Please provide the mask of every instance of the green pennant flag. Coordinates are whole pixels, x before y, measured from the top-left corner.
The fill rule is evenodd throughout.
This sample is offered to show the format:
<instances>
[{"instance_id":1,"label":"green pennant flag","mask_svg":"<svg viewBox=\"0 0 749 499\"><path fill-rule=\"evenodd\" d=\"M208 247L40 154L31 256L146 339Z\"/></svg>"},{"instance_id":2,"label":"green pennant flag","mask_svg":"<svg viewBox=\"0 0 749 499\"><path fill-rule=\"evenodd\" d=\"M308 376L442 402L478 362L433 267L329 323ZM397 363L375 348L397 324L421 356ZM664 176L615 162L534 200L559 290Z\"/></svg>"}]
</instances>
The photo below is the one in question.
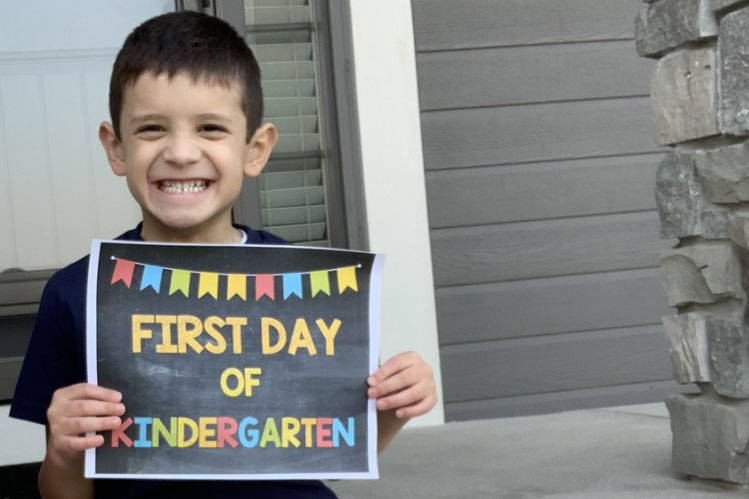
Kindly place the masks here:
<instances>
[{"instance_id":1,"label":"green pennant flag","mask_svg":"<svg viewBox=\"0 0 749 499\"><path fill-rule=\"evenodd\" d=\"M190 276L191 272L187 270L173 269L171 272L171 279L170 284L169 295L173 294L177 291L181 291L185 297L188 297L189 293Z\"/></svg>"},{"instance_id":2,"label":"green pennant flag","mask_svg":"<svg viewBox=\"0 0 749 499\"><path fill-rule=\"evenodd\" d=\"M318 292L322 292L327 295L330 295L329 273L327 270L310 272L310 276L311 296L314 297Z\"/></svg>"}]
</instances>

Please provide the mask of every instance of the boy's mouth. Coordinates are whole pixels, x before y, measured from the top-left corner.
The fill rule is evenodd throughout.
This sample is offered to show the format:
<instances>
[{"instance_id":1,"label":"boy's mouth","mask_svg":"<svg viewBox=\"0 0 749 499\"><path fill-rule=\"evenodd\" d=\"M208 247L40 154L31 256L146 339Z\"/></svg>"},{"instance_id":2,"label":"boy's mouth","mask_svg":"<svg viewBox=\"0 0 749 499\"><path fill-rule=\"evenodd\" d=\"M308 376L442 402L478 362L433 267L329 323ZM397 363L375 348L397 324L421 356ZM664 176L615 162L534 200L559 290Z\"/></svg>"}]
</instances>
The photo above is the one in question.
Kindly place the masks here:
<instances>
[{"instance_id":1,"label":"boy's mouth","mask_svg":"<svg viewBox=\"0 0 749 499\"><path fill-rule=\"evenodd\" d=\"M208 184L207 180L188 180L184 181L166 180L158 181L158 189L166 193L180 194L185 193L196 193L201 192L207 188Z\"/></svg>"}]
</instances>

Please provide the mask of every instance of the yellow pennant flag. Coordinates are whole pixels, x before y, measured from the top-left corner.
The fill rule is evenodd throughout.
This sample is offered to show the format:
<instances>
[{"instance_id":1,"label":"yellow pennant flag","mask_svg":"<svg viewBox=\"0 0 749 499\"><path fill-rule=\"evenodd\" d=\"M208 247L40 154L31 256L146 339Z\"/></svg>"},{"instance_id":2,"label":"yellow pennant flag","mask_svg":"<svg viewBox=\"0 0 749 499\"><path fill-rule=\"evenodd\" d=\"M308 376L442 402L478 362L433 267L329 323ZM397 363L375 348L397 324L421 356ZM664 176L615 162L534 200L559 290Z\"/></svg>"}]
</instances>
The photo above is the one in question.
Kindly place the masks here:
<instances>
[{"instance_id":1,"label":"yellow pennant flag","mask_svg":"<svg viewBox=\"0 0 749 499\"><path fill-rule=\"evenodd\" d=\"M345 267L337 269L337 278L338 284L339 294L342 294L348 287L355 291L358 291L358 287L356 277L356 269L355 265L350 267Z\"/></svg>"},{"instance_id":2,"label":"yellow pennant flag","mask_svg":"<svg viewBox=\"0 0 749 499\"><path fill-rule=\"evenodd\" d=\"M227 300L231 299L235 295L239 296L241 299L246 301L246 275L240 274L229 274L227 278Z\"/></svg>"},{"instance_id":3,"label":"yellow pennant flag","mask_svg":"<svg viewBox=\"0 0 749 499\"><path fill-rule=\"evenodd\" d=\"M326 269L321 271L316 271L310 272L310 276L311 296L314 297L318 292L322 292L327 295L330 296L329 273Z\"/></svg>"},{"instance_id":4,"label":"yellow pennant flag","mask_svg":"<svg viewBox=\"0 0 749 499\"><path fill-rule=\"evenodd\" d=\"M210 272L199 272L199 280L198 299L207 294L211 295L215 299L217 299L218 291L218 274Z\"/></svg>"},{"instance_id":5,"label":"yellow pennant flag","mask_svg":"<svg viewBox=\"0 0 749 499\"><path fill-rule=\"evenodd\" d=\"M178 291L182 292L185 297L188 297L189 293L190 271L186 270L174 269L171 272L171 278L170 282L169 295L171 295Z\"/></svg>"}]
</instances>

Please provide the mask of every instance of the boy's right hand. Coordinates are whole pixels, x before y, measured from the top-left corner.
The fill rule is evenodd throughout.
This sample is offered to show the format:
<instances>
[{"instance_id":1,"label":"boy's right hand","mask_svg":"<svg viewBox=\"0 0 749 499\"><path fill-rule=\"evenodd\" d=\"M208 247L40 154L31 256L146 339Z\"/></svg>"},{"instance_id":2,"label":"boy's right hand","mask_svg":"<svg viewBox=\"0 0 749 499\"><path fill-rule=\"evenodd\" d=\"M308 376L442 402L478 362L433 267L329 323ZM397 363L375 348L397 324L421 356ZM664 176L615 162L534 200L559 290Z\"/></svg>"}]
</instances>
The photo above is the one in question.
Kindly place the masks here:
<instances>
[{"instance_id":1,"label":"boy's right hand","mask_svg":"<svg viewBox=\"0 0 749 499\"><path fill-rule=\"evenodd\" d=\"M103 435L86 436L87 432L97 432L117 429L121 424L121 416L126 410L121 402L122 394L114 390L87 383L81 383L59 389L54 393L47 414L49 433L47 445L47 453L63 461L79 458L84 449L101 446L104 442Z\"/></svg>"}]
</instances>

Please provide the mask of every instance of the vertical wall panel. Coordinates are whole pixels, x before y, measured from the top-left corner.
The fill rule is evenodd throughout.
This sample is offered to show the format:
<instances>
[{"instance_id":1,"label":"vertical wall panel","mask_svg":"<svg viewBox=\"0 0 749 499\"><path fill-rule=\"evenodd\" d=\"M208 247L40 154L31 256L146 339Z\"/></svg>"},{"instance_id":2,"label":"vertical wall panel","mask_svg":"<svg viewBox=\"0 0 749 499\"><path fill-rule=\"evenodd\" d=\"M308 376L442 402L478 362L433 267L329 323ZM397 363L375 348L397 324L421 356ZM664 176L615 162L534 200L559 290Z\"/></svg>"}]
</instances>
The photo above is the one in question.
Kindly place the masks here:
<instances>
[{"instance_id":1,"label":"vertical wall panel","mask_svg":"<svg viewBox=\"0 0 749 499\"><path fill-rule=\"evenodd\" d=\"M10 178L12 211L14 216L15 244L18 256L17 266L26 269L38 268L56 260L58 252L56 230L53 214L52 190L49 176L48 157L46 142L43 95L41 91L41 78L36 75L14 75L3 78L2 85L3 115Z\"/></svg>"},{"instance_id":2,"label":"vertical wall panel","mask_svg":"<svg viewBox=\"0 0 749 499\"><path fill-rule=\"evenodd\" d=\"M10 182L10 176L7 150L7 141L5 132L4 113L2 98L3 93L2 90L3 83L0 77L0 241L5 241L0 246L0 272L9 268L13 268L17 266L17 255L14 242L15 238L13 223L13 212L11 198L12 189Z\"/></svg>"},{"instance_id":3,"label":"vertical wall panel","mask_svg":"<svg viewBox=\"0 0 749 499\"><path fill-rule=\"evenodd\" d=\"M58 261L74 261L87 251L85 245L91 234L97 233L96 214L98 210L95 201L87 162L80 159L87 157L88 136L92 133L85 122L81 80L78 72L49 74L44 76L44 89L47 108L46 132L48 136L52 186L55 203L53 214L59 235L59 250Z\"/></svg>"}]
</instances>

